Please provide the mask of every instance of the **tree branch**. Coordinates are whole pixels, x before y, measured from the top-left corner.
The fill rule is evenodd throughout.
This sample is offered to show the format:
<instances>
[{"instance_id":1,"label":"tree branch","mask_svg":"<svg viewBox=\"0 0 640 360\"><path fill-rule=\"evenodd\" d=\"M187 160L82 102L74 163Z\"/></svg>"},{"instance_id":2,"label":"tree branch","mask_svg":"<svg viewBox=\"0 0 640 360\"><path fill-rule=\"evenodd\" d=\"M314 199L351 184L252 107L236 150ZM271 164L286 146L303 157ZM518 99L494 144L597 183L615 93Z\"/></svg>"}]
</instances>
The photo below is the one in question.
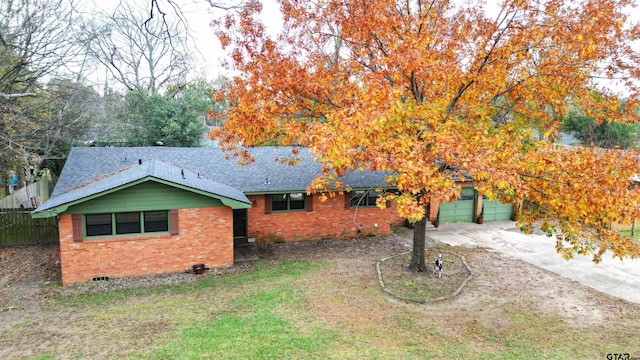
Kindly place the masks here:
<instances>
[{"instance_id":1,"label":"tree branch","mask_svg":"<svg viewBox=\"0 0 640 360\"><path fill-rule=\"evenodd\" d=\"M0 97L7 99L17 98L26 97L34 97L38 95L35 93L24 93L6 94L0 91Z\"/></svg>"}]
</instances>

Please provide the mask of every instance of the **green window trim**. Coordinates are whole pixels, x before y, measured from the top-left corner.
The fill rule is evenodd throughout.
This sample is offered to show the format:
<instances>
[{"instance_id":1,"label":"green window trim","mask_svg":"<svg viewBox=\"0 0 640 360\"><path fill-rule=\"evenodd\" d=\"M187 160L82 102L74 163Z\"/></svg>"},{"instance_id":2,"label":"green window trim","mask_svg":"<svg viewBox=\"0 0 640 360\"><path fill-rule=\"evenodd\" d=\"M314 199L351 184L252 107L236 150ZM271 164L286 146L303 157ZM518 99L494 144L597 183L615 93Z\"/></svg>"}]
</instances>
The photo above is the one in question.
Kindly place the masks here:
<instances>
[{"instance_id":1,"label":"green window trim","mask_svg":"<svg viewBox=\"0 0 640 360\"><path fill-rule=\"evenodd\" d=\"M365 207L377 207L376 202L378 198L382 195L381 192L370 190L355 190L350 192L350 200L349 202L350 208Z\"/></svg>"},{"instance_id":2,"label":"green window trim","mask_svg":"<svg viewBox=\"0 0 640 360\"><path fill-rule=\"evenodd\" d=\"M307 203L308 198L306 194L302 192L297 193L288 193L267 195L270 197L270 210L272 213L293 212L303 212L307 211Z\"/></svg>"},{"instance_id":3,"label":"green window trim","mask_svg":"<svg viewBox=\"0 0 640 360\"><path fill-rule=\"evenodd\" d=\"M171 231L173 225L169 209L159 211L116 212L112 213L86 214L82 216L82 233L84 239L90 240L129 237L164 234L174 234Z\"/></svg>"}]
</instances>

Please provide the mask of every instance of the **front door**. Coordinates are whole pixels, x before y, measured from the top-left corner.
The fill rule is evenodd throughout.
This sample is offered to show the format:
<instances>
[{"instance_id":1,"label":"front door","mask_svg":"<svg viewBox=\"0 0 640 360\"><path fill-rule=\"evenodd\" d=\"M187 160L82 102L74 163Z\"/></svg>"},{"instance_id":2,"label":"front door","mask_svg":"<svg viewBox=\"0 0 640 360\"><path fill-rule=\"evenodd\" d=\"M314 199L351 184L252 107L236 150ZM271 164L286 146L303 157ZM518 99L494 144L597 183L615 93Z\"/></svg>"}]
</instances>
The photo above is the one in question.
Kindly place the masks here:
<instances>
[{"instance_id":1,"label":"front door","mask_svg":"<svg viewBox=\"0 0 640 360\"><path fill-rule=\"evenodd\" d=\"M234 239L239 238L247 238L247 209L233 209L233 235Z\"/></svg>"}]
</instances>

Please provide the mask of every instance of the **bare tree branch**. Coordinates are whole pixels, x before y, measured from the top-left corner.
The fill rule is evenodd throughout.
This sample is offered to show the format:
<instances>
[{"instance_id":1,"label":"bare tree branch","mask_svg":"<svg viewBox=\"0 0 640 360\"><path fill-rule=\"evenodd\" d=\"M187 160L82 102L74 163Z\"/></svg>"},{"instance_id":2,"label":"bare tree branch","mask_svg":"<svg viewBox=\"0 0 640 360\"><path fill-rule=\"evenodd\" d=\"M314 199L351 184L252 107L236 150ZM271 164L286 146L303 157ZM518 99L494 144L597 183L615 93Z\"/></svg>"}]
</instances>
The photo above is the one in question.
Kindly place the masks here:
<instances>
[{"instance_id":1,"label":"bare tree branch","mask_svg":"<svg viewBox=\"0 0 640 360\"><path fill-rule=\"evenodd\" d=\"M35 93L19 93L7 94L0 92L0 97L7 99L12 99L14 98L27 97L31 96L34 97L38 95Z\"/></svg>"},{"instance_id":2,"label":"bare tree branch","mask_svg":"<svg viewBox=\"0 0 640 360\"><path fill-rule=\"evenodd\" d=\"M76 92L61 98L61 86L54 89L46 85L57 78L73 76L78 79L84 78L78 69L82 69L86 60L83 48L76 37L79 13L75 8L73 0L16 0L10 1L0 1L0 161L2 176L7 176L10 169L23 175L27 182L34 181L44 160L51 158L57 158L67 152L60 147L64 142L71 141L80 134L83 115L86 104L80 105L76 102L80 98ZM26 173L18 169L33 169ZM70 102L75 102L75 106L69 106Z\"/></svg>"},{"instance_id":3,"label":"bare tree branch","mask_svg":"<svg viewBox=\"0 0 640 360\"><path fill-rule=\"evenodd\" d=\"M179 22L172 22L155 4L148 17L144 9L136 8L124 3L120 4L112 14L99 14L86 26L89 30L86 43L86 49L95 60L107 68L111 76L118 82L130 90L138 89L156 93L169 83L173 81L182 81L191 69L191 57L188 50L186 28Z\"/></svg>"}]
</instances>

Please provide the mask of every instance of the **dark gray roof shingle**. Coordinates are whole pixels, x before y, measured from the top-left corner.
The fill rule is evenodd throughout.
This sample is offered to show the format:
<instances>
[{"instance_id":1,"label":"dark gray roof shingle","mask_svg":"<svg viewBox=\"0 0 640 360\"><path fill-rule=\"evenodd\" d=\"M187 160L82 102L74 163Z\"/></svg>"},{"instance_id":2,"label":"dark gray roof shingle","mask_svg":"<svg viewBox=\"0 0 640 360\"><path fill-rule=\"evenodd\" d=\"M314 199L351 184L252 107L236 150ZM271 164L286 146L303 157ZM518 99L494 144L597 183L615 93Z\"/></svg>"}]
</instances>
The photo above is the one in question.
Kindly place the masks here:
<instances>
[{"instance_id":1,"label":"dark gray roof shingle","mask_svg":"<svg viewBox=\"0 0 640 360\"><path fill-rule=\"evenodd\" d=\"M307 148L297 148L299 161L295 166L283 164L275 160L291 157L292 147L261 147L248 149L255 162L240 166L237 158L227 159L225 152L218 148L130 147L125 148L93 147L72 148L49 202L40 207L36 212L51 208L117 187L145 176L153 176L178 184L209 192L240 201L248 201L243 193L258 193L304 191L321 171L321 165L313 160L313 156ZM350 174L343 179L344 185L353 188L366 188L385 185L385 172L359 171ZM192 175L186 179L181 178L180 170Z\"/></svg>"},{"instance_id":2,"label":"dark gray roof shingle","mask_svg":"<svg viewBox=\"0 0 640 360\"><path fill-rule=\"evenodd\" d=\"M36 213L48 210L52 208L107 191L149 177L166 181L175 184L249 204L248 198L238 189L210 180L188 170L183 169L159 160L153 159L135 165L129 164L106 174L102 174L96 177L71 186L67 186L63 189L57 186L50 199L33 212ZM76 181L82 177L75 177Z\"/></svg>"}]
</instances>

